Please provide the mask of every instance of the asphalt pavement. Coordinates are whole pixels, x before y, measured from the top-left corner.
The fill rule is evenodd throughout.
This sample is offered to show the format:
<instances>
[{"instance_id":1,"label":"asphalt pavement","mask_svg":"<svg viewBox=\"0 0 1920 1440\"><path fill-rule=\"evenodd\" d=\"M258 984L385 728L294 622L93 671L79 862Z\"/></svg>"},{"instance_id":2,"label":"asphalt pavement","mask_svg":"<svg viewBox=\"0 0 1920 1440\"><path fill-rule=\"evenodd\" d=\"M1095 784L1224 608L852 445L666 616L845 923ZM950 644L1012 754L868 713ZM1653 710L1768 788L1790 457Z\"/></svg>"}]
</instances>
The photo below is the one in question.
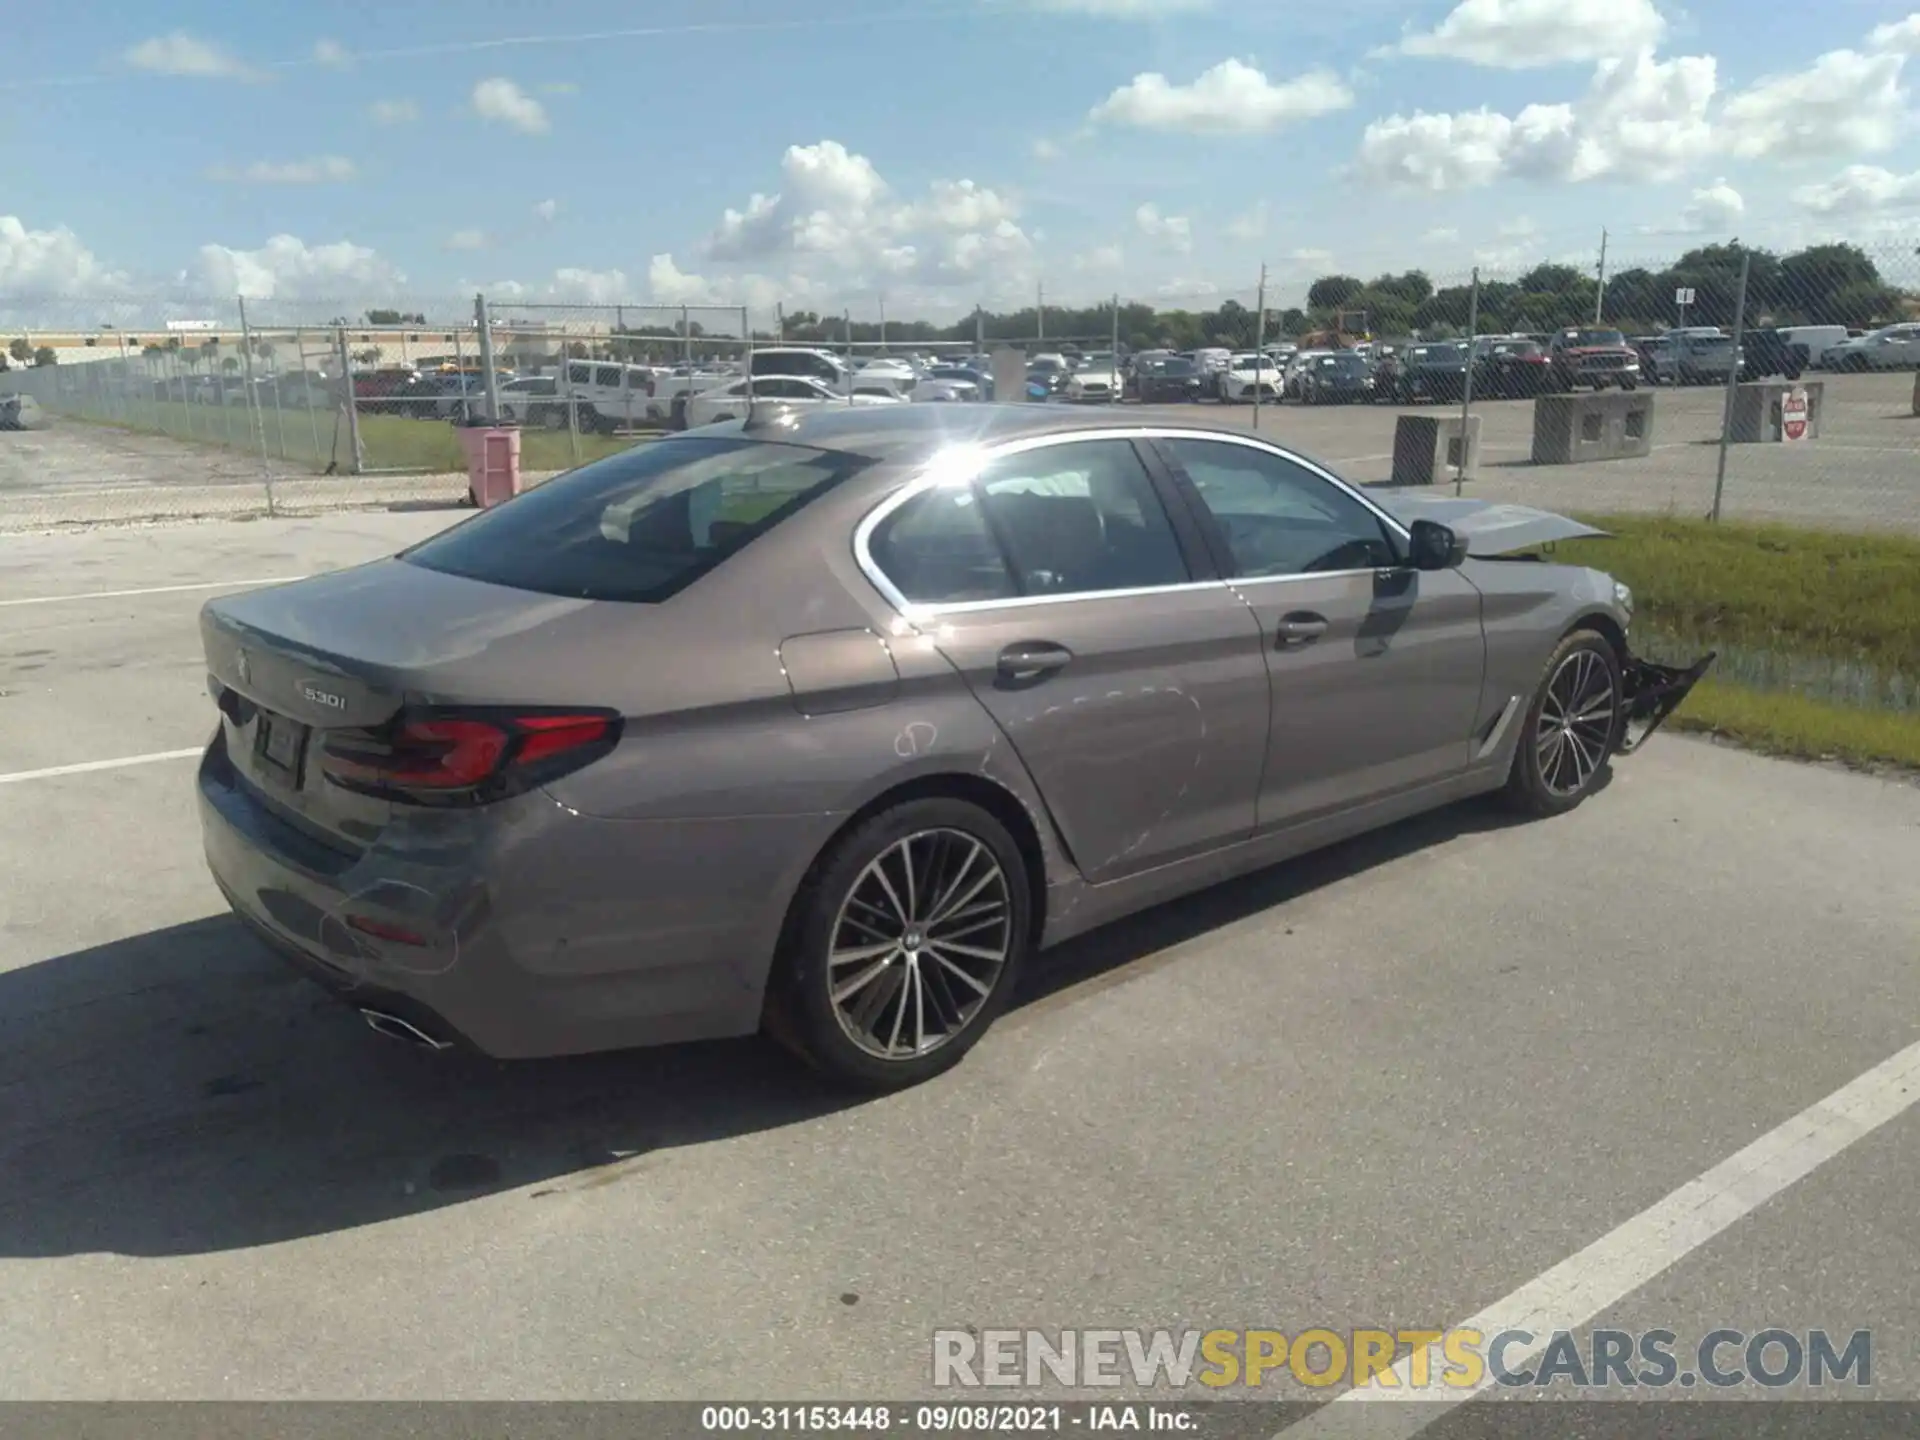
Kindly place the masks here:
<instances>
[{"instance_id":1,"label":"asphalt pavement","mask_svg":"<svg viewBox=\"0 0 1920 1440\"><path fill-rule=\"evenodd\" d=\"M1482 805L1461 806L1177 903L1051 952L1022 1000L956 1072L911 1093L857 1103L821 1089L758 1040L516 1066L442 1062L378 1038L237 931L204 872L191 800L192 755L212 728L194 616L214 587L289 577L390 552L447 521L446 515L368 515L11 538L0 556L0 1313L0 1397L15 1399L729 1399L929 1396L931 1333L940 1328L1439 1329L1549 1288L1551 1319L1639 1331L1872 1330L1874 1397L1920 1399L1920 1246L1911 1227L1920 1142L1909 1071L1920 1029L1920 788L1664 735L1618 765L1612 785L1568 818L1514 825ZM1644 1238L1678 1191L1697 1221ZM1769 1155L1725 1181L1724 1161L1763 1139ZM1639 1246L1589 1249L1623 1226Z\"/></svg>"}]
</instances>

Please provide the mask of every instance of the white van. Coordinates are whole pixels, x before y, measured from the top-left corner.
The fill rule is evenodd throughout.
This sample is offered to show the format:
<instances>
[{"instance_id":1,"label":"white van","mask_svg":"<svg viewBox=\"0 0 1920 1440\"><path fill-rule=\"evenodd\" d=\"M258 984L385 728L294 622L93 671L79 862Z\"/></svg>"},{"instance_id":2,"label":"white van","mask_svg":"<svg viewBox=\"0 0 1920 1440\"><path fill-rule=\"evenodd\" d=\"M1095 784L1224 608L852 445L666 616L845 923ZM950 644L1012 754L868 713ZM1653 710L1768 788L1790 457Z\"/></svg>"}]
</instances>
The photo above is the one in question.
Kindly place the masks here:
<instances>
[{"instance_id":1,"label":"white van","mask_svg":"<svg viewBox=\"0 0 1920 1440\"><path fill-rule=\"evenodd\" d=\"M1808 366L1817 366L1825 353L1850 338L1846 326L1834 325L1800 325L1779 328L1778 334L1789 345L1801 345L1806 347Z\"/></svg>"}]
</instances>

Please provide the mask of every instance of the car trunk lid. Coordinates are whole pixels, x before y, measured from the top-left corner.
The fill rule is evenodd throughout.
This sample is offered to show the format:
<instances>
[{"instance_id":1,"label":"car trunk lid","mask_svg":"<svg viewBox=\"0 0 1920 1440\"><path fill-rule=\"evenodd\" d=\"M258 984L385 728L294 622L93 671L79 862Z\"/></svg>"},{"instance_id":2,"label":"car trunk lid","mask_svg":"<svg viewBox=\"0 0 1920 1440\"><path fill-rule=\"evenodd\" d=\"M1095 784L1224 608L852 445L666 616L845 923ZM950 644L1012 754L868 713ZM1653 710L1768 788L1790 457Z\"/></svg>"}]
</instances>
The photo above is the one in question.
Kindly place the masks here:
<instances>
[{"instance_id":1,"label":"car trunk lid","mask_svg":"<svg viewBox=\"0 0 1920 1440\"><path fill-rule=\"evenodd\" d=\"M410 704L441 701L471 685L475 662L484 652L497 663L502 645L586 604L453 577L393 559L210 601L201 612L202 642L228 759L239 780L276 816L336 851L356 853L377 838L392 814L390 801L335 785L322 772L323 755L330 744L377 750L383 730ZM515 679L536 687L543 677L531 672Z\"/></svg>"}]
</instances>

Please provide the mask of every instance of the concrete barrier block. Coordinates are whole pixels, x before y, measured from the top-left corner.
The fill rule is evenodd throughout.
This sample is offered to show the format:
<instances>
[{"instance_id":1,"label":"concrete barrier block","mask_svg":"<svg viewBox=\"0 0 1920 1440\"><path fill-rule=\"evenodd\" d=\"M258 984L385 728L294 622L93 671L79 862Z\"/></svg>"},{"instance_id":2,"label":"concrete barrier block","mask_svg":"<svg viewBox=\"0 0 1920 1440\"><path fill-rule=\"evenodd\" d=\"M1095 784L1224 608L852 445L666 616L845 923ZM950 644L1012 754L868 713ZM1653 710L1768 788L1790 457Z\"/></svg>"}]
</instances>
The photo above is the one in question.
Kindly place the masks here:
<instances>
[{"instance_id":1,"label":"concrete barrier block","mask_svg":"<svg viewBox=\"0 0 1920 1440\"><path fill-rule=\"evenodd\" d=\"M1477 472L1480 447L1480 416L1466 416L1464 456L1461 441L1463 427L1460 415L1400 415L1396 427L1391 485L1400 486L1429 485L1454 478L1456 471L1471 479Z\"/></svg>"}]
</instances>

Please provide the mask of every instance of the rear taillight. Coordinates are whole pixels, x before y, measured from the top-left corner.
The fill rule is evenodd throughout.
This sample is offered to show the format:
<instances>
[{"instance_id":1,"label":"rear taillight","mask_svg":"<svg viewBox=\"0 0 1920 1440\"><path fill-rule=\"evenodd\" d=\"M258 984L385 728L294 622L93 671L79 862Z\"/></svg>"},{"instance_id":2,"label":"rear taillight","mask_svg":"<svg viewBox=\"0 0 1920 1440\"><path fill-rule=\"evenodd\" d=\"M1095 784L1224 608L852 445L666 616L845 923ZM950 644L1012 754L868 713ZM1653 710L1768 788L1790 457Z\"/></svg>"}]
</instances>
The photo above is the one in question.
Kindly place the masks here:
<instances>
[{"instance_id":1,"label":"rear taillight","mask_svg":"<svg viewBox=\"0 0 1920 1440\"><path fill-rule=\"evenodd\" d=\"M515 709L409 710L378 732L336 732L328 737L322 749L322 770L328 781L347 789L409 803L456 805L488 804L575 771L608 753L619 740L620 714L612 710Z\"/></svg>"}]
</instances>

